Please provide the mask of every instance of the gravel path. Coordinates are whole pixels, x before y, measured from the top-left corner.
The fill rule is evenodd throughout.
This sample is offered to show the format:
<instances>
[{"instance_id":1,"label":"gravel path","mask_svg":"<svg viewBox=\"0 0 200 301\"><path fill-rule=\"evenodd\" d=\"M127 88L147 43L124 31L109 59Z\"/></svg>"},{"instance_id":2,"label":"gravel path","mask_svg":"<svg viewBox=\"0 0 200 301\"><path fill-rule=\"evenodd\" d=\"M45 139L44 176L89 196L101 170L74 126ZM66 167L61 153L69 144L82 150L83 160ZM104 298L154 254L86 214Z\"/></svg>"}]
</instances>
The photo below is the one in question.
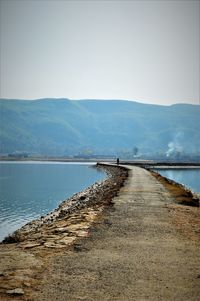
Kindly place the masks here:
<instances>
[{"instance_id":1,"label":"gravel path","mask_svg":"<svg viewBox=\"0 0 200 301\"><path fill-rule=\"evenodd\" d=\"M180 301L199 300L200 294L200 248L198 243L182 235L174 226L168 205L173 202L173 198L163 185L146 170L136 167L130 167L130 175L125 185L120 191L119 196L114 198L114 205L109 207L91 230L90 236L81 240L75 245L74 250L68 251L64 254L57 254L52 259L51 264L45 273L45 281L33 295L33 301L43 300L76 301L80 300L89 301L122 301L163 300L167 301L174 300Z\"/></svg>"}]
</instances>

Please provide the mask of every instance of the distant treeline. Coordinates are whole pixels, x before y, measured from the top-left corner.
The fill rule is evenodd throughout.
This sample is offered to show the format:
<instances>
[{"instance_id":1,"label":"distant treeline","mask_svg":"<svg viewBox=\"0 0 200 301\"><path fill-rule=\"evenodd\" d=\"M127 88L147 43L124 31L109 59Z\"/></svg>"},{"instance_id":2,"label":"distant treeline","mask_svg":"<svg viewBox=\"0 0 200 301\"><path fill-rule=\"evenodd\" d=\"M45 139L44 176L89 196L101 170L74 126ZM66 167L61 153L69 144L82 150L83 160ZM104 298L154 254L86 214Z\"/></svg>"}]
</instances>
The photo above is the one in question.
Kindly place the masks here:
<instances>
[{"instance_id":1,"label":"distant treeline","mask_svg":"<svg viewBox=\"0 0 200 301\"><path fill-rule=\"evenodd\" d=\"M68 99L44 99L31 101L23 100L8 100L2 99L0 102L1 109L0 146L0 154L12 157L44 156L80 158L114 158L118 157L130 160L140 158L156 158L160 160L199 160L200 150L200 106L183 104L168 106L149 105L131 101L89 100L72 101Z\"/></svg>"}]
</instances>

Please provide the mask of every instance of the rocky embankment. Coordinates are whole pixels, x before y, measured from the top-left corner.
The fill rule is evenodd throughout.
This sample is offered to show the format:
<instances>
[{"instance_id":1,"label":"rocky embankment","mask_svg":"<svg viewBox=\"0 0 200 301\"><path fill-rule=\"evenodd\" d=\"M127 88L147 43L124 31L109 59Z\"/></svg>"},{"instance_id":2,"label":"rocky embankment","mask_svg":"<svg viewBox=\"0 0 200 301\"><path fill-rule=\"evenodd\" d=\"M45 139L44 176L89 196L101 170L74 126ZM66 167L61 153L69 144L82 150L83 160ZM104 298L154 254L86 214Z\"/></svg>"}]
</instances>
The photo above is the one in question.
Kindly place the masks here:
<instances>
[{"instance_id":1,"label":"rocky embankment","mask_svg":"<svg viewBox=\"0 0 200 301\"><path fill-rule=\"evenodd\" d=\"M184 206L180 203L192 205L193 197L186 190L155 174L156 179L146 170L133 166L128 169L122 167L106 166L102 167L108 172L108 178L100 183L96 183L82 192L76 194L69 199L61 203L57 209L43 217L26 225L5 239L4 243L0 244L0 300L6 301L17 300L31 301L36 300L100 300L106 296L111 300L140 300L147 296L149 300L195 300L199 290L197 264L199 256L199 208L192 206ZM125 187L121 188L125 182Z\"/></svg>"},{"instance_id":2,"label":"rocky embankment","mask_svg":"<svg viewBox=\"0 0 200 301\"><path fill-rule=\"evenodd\" d=\"M25 248L30 248L39 246L55 248L65 247L72 242L78 237L86 236L91 223L92 223L105 206L111 204L113 198L117 193L123 184L128 175L128 171L124 167L107 166L101 167L97 166L97 168L104 168L108 176L107 179L93 185L83 191L73 195L72 197L62 202L59 207L45 216L42 216L38 219L30 222L4 239L3 243L16 243Z\"/></svg>"},{"instance_id":3,"label":"rocky embankment","mask_svg":"<svg viewBox=\"0 0 200 301\"><path fill-rule=\"evenodd\" d=\"M161 175L157 172L150 170L151 174L157 179L171 192L175 199L178 204L192 206L199 207L200 205L200 195L196 193L195 193L183 185Z\"/></svg>"},{"instance_id":4,"label":"rocky embankment","mask_svg":"<svg viewBox=\"0 0 200 301\"><path fill-rule=\"evenodd\" d=\"M101 182L94 184L85 190L74 195L70 198L60 204L58 208L46 215L25 225L11 235L4 239L3 243L0 243L0 300L8 301L13 300L33 300L28 298L38 285L45 280L43 274L49 267L49 263L55 254L62 254L67 251L79 251L79 240L90 235L91 228L93 224L99 221L105 208L112 206L112 198L117 195L119 190L123 185L128 175L127 169L120 167L110 167L106 166L96 168L103 168L107 173L107 178Z\"/></svg>"}]
</instances>

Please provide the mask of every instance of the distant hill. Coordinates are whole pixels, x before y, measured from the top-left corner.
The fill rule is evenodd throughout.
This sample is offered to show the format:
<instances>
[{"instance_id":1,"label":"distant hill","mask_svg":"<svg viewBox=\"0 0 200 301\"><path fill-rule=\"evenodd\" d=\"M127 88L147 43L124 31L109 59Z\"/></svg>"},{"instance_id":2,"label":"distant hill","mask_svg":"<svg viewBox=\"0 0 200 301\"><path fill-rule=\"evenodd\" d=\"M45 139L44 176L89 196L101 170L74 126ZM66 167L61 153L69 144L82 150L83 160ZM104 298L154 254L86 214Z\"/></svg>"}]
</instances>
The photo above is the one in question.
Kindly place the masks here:
<instances>
[{"instance_id":1,"label":"distant hill","mask_svg":"<svg viewBox=\"0 0 200 301\"><path fill-rule=\"evenodd\" d=\"M49 155L56 156L86 154L108 154L130 156L141 154L156 154L172 156L174 152L179 153L200 153L200 105L194 105L180 104L169 106L164 106L144 104L132 101L110 100L78 100L74 101L67 99L41 99L32 101L28 100L20 100L0 99L0 109L1 115L0 126L1 154L10 154L18 152L26 152L35 155Z\"/></svg>"}]
</instances>

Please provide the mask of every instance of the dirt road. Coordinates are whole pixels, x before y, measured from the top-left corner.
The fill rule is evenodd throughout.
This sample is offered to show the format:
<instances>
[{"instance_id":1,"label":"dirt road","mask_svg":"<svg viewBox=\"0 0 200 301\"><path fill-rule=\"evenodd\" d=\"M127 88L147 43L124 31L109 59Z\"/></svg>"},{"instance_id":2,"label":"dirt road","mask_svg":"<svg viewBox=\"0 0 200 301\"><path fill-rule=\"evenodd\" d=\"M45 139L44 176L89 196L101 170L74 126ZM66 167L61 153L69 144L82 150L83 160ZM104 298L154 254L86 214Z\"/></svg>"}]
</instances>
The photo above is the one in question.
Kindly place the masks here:
<instances>
[{"instance_id":1,"label":"dirt road","mask_svg":"<svg viewBox=\"0 0 200 301\"><path fill-rule=\"evenodd\" d=\"M44 275L45 280L32 297L34 301L42 300L77 301L129 301L158 300L197 301L200 297L200 246L198 242L189 238L176 228L173 222L170 206L173 202L172 195L165 189L163 185L146 170L136 167L131 167L130 175L125 185L120 191L119 196L114 198L114 205L109 207L91 230L90 236L81 240L75 246L74 250L54 256ZM195 208L196 212L200 209Z\"/></svg>"}]
</instances>

